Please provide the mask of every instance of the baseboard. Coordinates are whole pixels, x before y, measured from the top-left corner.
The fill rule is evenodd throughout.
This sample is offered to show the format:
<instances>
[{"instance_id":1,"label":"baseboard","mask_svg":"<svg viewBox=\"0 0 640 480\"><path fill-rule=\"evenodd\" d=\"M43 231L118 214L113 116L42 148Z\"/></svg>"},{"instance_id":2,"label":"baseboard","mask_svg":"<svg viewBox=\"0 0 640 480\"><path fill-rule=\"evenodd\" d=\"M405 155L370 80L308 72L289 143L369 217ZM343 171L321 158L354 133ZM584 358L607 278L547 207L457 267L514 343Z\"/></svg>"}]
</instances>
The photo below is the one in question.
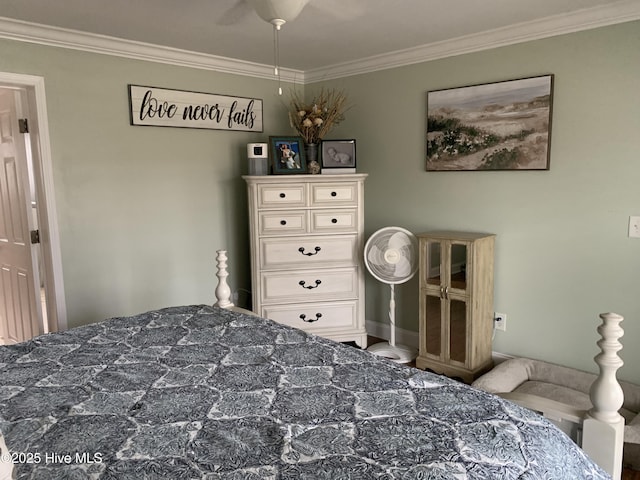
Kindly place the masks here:
<instances>
[{"instance_id":1,"label":"baseboard","mask_svg":"<svg viewBox=\"0 0 640 480\"><path fill-rule=\"evenodd\" d=\"M494 362L496 365L510 359L515 358L514 356L498 352L492 351L492 358Z\"/></svg>"},{"instance_id":2,"label":"baseboard","mask_svg":"<svg viewBox=\"0 0 640 480\"><path fill-rule=\"evenodd\" d=\"M390 338L390 325L368 320L367 319L366 324L367 335L387 340ZM403 344L418 349L419 345L419 339L418 332L403 329L396 327L396 343Z\"/></svg>"},{"instance_id":3,"label":"baseboard","mask_svg":"<svg viewBox=\"0 0 640 480\"><path fill-rule=\"evenodd\" d=\"M403 344L418 349L419 347L419 336L418 332L400 328L396 328L396 343ZM387 324L383 324L378 322L367 320L366 325L367 334L370 336L386 340L390 339L390 326ZM492 351L492 359L496 365L514 357L510 355Z\"/></svg>"}]
</instances>

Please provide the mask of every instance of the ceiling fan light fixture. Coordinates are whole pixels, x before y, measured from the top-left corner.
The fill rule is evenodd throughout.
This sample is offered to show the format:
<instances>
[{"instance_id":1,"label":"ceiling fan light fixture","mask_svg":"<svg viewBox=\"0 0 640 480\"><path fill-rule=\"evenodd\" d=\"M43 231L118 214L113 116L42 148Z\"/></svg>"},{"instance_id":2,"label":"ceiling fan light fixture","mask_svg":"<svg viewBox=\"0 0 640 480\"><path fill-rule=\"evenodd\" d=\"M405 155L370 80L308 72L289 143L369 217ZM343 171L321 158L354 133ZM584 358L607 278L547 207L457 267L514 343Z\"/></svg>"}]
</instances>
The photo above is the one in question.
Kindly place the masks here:
<instances>
[{"instance_id":1,"label":"ceiling fan light fixture","mask_svg":"<svg viewBox=\"0 0 640 480\"><path fill-rule=\"evenodd\" d=\"M281 22L280 26L285 23L294 20L298 16L309 0L246 0L257 13L259 17L279 28L274 22Z\"/></svg>"}]
</instances>

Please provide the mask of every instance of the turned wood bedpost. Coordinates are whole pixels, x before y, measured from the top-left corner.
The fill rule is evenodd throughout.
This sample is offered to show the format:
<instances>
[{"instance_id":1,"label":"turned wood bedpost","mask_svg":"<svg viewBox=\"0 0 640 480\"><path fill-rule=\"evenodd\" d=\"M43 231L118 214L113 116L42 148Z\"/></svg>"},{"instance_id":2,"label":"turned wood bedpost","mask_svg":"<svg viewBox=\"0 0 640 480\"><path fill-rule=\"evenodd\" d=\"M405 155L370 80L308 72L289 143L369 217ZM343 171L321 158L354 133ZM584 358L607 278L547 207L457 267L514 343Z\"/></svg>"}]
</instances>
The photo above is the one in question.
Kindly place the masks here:
<instances>
[{"instance_id":1,"label":"turned wood bedpost","mask_svg":"<svg viewBox=\"0 0 640 480\"><path fill-rule=\"evenodd\" d=\"M583 425L583 440L582 449L615 480L621 479L622 463L622 454L624 439L624 419L618 412L624 401L624 395L621 387L616 378L616 371L623 365L623 361L618 355L618 351L622 349L622 345L619 340L625 332L619 324L623 321L623 317L614 313L604 313L599 316L604 321L597 329L602 338L597 343L602 352L593 358L598 365L600 372L599 376L593 383L590 390L590 397L593 408L588 412Z\"/></svg>"},{"instance_id":2,"label":"turned wood bedpost","mask_svg":"<svg viewBox=\"0 0 640 480\"><path fill-rule=\"evenodd\" d=\"M235 305L230 301L231 295L231 290L226 280L228 276L227 267L227 261L226 250L217 250L217 271L216 275L218 278L218 284L215 290L216 301L215 305L224 308L229 308Z\"/></svg>"}]
</instances>

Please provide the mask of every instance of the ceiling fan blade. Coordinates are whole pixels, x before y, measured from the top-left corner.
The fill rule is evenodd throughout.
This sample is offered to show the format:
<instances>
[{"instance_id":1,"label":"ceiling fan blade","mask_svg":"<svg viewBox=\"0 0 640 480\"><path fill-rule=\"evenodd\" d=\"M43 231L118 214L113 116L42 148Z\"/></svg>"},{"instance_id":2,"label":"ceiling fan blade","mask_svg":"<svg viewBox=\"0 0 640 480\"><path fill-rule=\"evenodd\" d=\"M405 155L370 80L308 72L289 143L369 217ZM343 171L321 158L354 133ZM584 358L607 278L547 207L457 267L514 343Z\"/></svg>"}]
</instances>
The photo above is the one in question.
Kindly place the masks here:
<instances>
[{"instance_id":1,"label":"ceiling fan blade","mask_svg":"<svg viewBox=\"0 0 640 480\"><path fill-rule=\"evenodd\" d=\"M244 0L237 0L232 7L223 12L223 14L217 19L216 24L223 26L233 25L239 23L250 15L253 11L250 5Z\"/></svg>"}]
</instances>

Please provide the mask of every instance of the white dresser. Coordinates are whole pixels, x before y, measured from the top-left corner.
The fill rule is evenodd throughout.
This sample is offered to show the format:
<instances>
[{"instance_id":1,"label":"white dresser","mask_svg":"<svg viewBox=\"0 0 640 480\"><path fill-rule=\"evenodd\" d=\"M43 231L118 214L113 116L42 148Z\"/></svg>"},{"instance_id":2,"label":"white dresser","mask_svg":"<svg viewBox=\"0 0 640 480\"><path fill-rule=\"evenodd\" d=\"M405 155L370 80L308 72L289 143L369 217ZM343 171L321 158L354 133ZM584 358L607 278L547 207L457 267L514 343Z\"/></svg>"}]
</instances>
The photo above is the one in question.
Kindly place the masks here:
<instances>
[{"instance_id":1,"label":"white dresser","mask_svg":"<svg viewBox=\"0 0 640 480\"><path fill-rule=\"evenodd\" d=\"M338 341L354 341L364 349L367 345L364 315L364 270L362 256L363 242L363 199L365 174L340 174L336 175L290 175L244 176L248 189L250 223L253 311L264 317Z\"/></svg>"}]
</instances>

